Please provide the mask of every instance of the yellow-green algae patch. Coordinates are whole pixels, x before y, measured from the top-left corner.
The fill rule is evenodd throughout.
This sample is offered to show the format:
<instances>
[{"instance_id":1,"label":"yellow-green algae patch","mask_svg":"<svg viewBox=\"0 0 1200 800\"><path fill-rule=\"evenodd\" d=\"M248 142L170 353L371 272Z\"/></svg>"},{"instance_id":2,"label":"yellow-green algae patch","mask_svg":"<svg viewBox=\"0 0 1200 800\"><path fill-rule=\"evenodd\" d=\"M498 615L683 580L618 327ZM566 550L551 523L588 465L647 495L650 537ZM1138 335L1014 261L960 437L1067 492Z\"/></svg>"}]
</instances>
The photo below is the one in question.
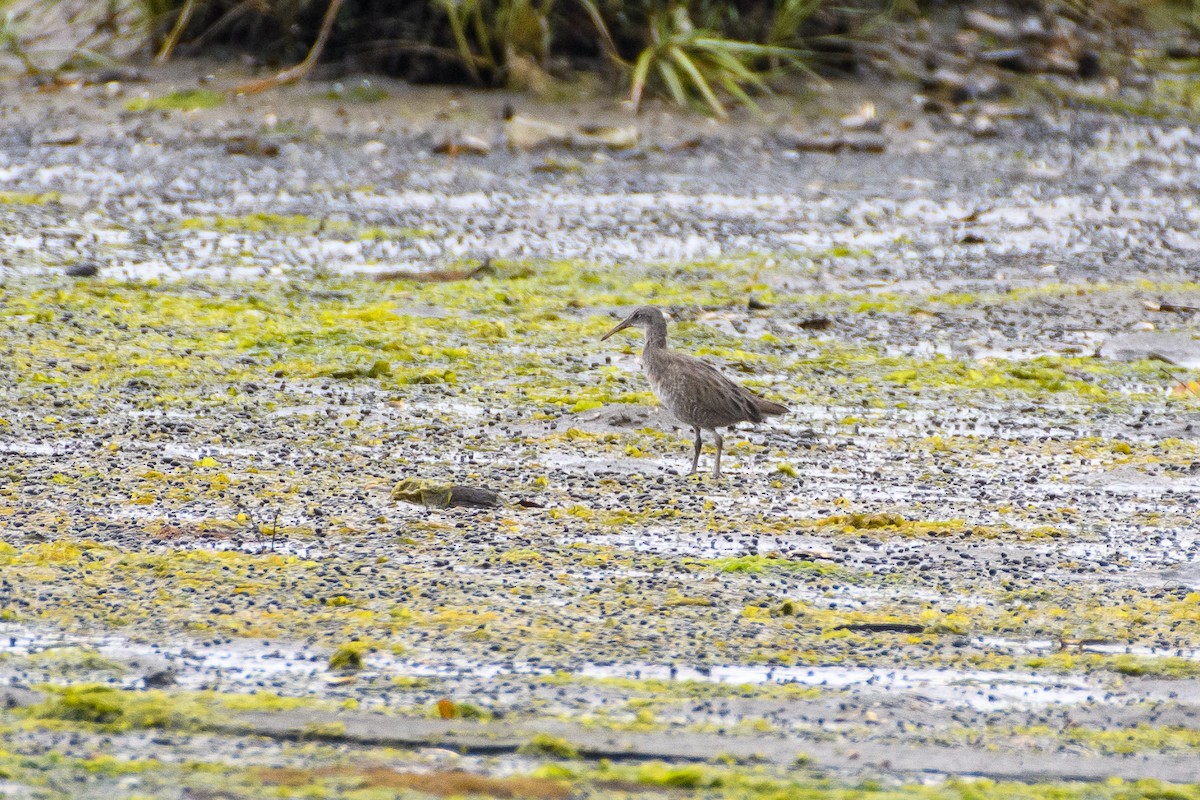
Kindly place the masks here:
<instances>
[{"instance_id":1,"label":"yellow-green algae patch","mask_svg":"<svg viewBox=\"0 0 1200 800\"><path fill-rule=\"evenodd\" d=\"M1057 730L1046 726L1032 726L1014 729L1011 734L1033 740L1047 750L1057 750L1065 742L1090 752L1105 755L1131 755L1141 753L1165 753L1186 754L1200 758L1200 729L1178 726L1158 726L1142 723L1135 726L1106 729L1093 728L1077 725L1069 725Z\"/></svg>"},{"instance_id":2,"label":"yellow-green algae patch","mask_svg":"<svg viewBox=\"0 0 1200 800\"><path fill-rule=\"evenodd\" d=\"M1200 642L1200 593L1176 594L1136 588L1115 589L1103 597L1077 596L1060 589L1041 593L1013 592L1027 587L1007 581L973 590L979 601L954 605L887 598L895 579L859 573L854 580L883 593L868 609L833 608L784 595L764 596L764 603L738 604L735 618L726 609L744 595L737 582L754 578L753 572L718 572L730 585L707 587L708 603L689 602L689 585L681 583L632 596L620 574L590 583L595 592L561 594L558 606L527 618L512 617L524 593L541 594L545 571L556 568L593 569L574 559L575 548L541 547L522 556L523 576L506 586L473 583L470 605L460 606L422 598L420 587L445 585L446 575L435 566L395 566L372 559L363 563L341 562L335 583L319 562L291 555L201 551L128 552L84 543L60 541L4 548L0 560L6 578L23 600L0 609L11 619L54 624L67 629L123 628L262 638L310 636L332 648L350 639L388 648L406 647L436 630L440 646L469 651L491 645L510 648L535 644L548 656L566 653L594 635L589 622L608 603L653 611L662 622L696 629L694 645L717 647L730 658L785 663L857 663L855 625L897 624L918 626L923 633L903 641L915 657L960 664L963 656L929 651L937 637L949 633L1028 639L1046 638L1151 641L1165 634L1180 642ZM607 623L613 631L629 630L630 656L640 655L637 613ZM785 573L815 587L843 582L842 576L802 569ZM649 554L630 554L624 558L632 569L654 568L662 558ZM493 557L485 553L477 563L484 564Z\"/></svg>"},{"instance_id":3,"label":"yellow-green algae patch","mask_svg":"<svg viewBox=\"0 0 1200 800\"><path fill-rule=\"evenodd\" d=\"M311 698L285 697L269 692L250 694L204 691L124 690L105 685L86 684L47 685L40 687L49 696L40 703L21 709L17 713L28 721L49 724L67 722L98 730L113 732L152 728L193 731L210 729L228 724L228 712L254 711L335 710L341 706L333 702Z\"/></svg>"},{"instance_id":4,"label":"yellow-green algae patch","mask_svg":"<svg viewBox=\"0 0 1200 800\"><path fill-rule=\"evenodd\" d=\"M767 767L730 768L704 764L673 764L654 762L636 766L604 763L597 767L559 763L547 765L535 771L536 775L578 783L585 781L616 781L675 791L705 792L704 796L723 797L770 798L777 800L860 800L866 796L875 800L1164 800L1195 800L1200 797L1200 785L1171 784L1153 780L1128 782L1118 779L1092 783L1022 783L985 780L951 779L941 784L906 783L889 787L875 780L865 780L855 786L839 786L835 781L808 776L802 766L808 761L803 752L797 751L798 777L783 776Z\"/></svg>"},{"instance_id":5,"label":"yellow-green algae patch","mask_svg":"<svg viewBox=\"0 0 1200 800\"><path fill-rule=\"evenodd\" d=\"M402 787L460 787L471 796L564 798L574 796L616 800L645 792L702 793L705 797L774 800L852 800L868 797L880 800L1195 800L1200 797L1200 785L1163 783L1157 780L1084 782L1022 783L952 778L942 783L900 782L864 779L849 783L822 776L810 768L807 754L797 748L794 765L785 768L766 765L733 765L734 759L715 752L711 764L652 763L632 764L571 760L576 750L569 742L544 736L531 740L525 757L545 761L528 773L499 779L487 778L487 765L472 767L470 772L443 772L444 783L414 784L409 777L430 771L409 753L381 748L363 748L352 756L321 744L292 745L265 762L252 751L223 762L217 752L207 761L176 761L99 755L85 758L53 753L18 753L0 749L0 777L18 786L45 787L48 797L67 797L52 787L87 786L120 798L159 796L156 792L184 786L198 795L269 796L283 798L393 798ZM1108 744L1108 732L1096 732L1079 730L1077 746L1117 753L1131 752L1117 743ZM1170 747L1176 747L1172 731L1133 730L1134 741L1159 737ZM1053 732L1035 727L1026 731L1032 742ZM313 733L336 738L340 729L323 727Z\"/></svg>"},{"instance_id":6,"label":"yellow-green algae patch","mask_svg":"<svg viewBox=\"0 0 1200 800\"><path fill-rule=\"evenodd\" d=\"M744 560L713 564L616 548L562 545L560 532L603 545L605 537L675 532L698 536L729 532L822 537L829 542L896 537L1004 543L1096 536L1070 509L1039 507L951 510L835 499L813 505L783 477L776 478L780 512L740 517L697 493L700 484L654 486L637 474L599 478L598 492L654 496L616 508L531 477L501 488L516 498L537 494L545 509L507 509L478 520L485 530L522 538L489 551L463 548L454 522L388 515L390 510L323 518L324 499L362 491L358 504L373 505L366 487L414 471L407 459L388 462L385 443L442 434L445 419L372 420L372 407L435 408L444 401L466 405L485 426L490 408L521 409L523 417L499 446L524 448L531 464L565 456L686 457L687 438L659 430L585 431L604 404L653 402L644 377L604 359L638 351L639 341L593 342L614 323L608 306L644 302L633 287L645 281L656 303L743 309L747 265L691 267L696 284L589 263L501 262L491 274L443 285L318 279L306 284L117 282L29 283L0 295L0 336L11 343L5 431L31 441L96 442L87 459L10 458L0 496L0 514L20 517L48 542L18 539L0 551L5 577L15 588L0 617L75 629L272 638L311 637L329 652L349 641L368 641L384 649L436 647L468 657L533 648L554 667L586 641L603 641L613 657L650 658L658 651L639 628L647 619L697 632L671 644L686 654L741 663L873 663L872 638L846 625L888 623L921 627L921 633L887 640L893 662L968 665L969 654L939 648L948 636L1104 638L1123 643L1200 643L1197 604L1179 592L1108 586L1097 599L1046 587L1037 576L971 580L961 602L912 603L943 579L890 568L840 572ZM888 423L889 415L934 395L1044 395L1084 411L1148 394L1156 366L1067 359L1031 362L1027 374L996 364L970 368L1004 372L1004 387L962 371L971 362L887 355L880 347L827 340L740 337L690 322L675 328L680 349L708 348L782 399L843 408L834 419ZM1161 467L1183 475L1195 459L1196 445L1180 440L1104 439L1003 440L950 434L912 438L898 433L887 444L939 480L943 469L977 469L999 459L1050 460L1067 478L1085 469ZM231 447L247 418L289 448L289 463L219 452L150 465L150 454L168 445ZM841 437L781 455L737 435L726 449L806 466L825 458ZM394 544L396 564L349 557L343 545L368 536ZM98 546L85 541L112 523L153 545ZM848 581L867 598L864 610L832 606ZM275 547L282 552L215 554L200 547ZM1073 380L1100 386L1105 396L1073 394ZM886 377L905 368L919 371L911 387ZM1064 560L1049 586L1057 588L1074 567ZM1152 520L1146 511L1138 524L1176 524L1169 512ZM652 585L627 576L640 571L664 577ZM177 420L196 430L180 433L162 423ZM111 420L128 420L133 433L115 431Z\"/></svg>"},{"instance_id":7,"label":"yellow-green algae patch","mask_svg":"<svg viewBox=\"0 0 1200 800\"><path fill-rule=\"evenodd\" d=\"M8 294L0 305L0 336L37 334L14 355L13 376L31 401L45 402L56 388L72 391L57 401L71 407L108 406L124 382L139 381L155 393L134 403L174 406L192 403L236 409L254 401L242 390L271 378L365 380L397 393L410 386L446 384L485 403L518 402L581 413L611 403L647 404L653 400L643 379L607 366L581 374L576 369L581 352L635 352L637 340L589 345L611 326L611 319L581 310L644 302L649 288L615 271L569 262L539 262L524 271L444 284L377 284L336 280L309 291L272 284L247 284L200 293L184 284L118 284L91 282ZM1157 366L1057 357L1020 361L973 362L946 358L882 355L874 346L850 346L833 341L806 342L804 351L785 350L771 340L734 339L713 335L707 326L680 326L680 347L695 347L688 334L713 341L700 348L751 372L743 379L778 400L820 403L854 400L885 408L880 389L899 390L895 405L925 391L1050 394L1087 405L1141 398L1163 380ZM654 301L726 305L736 301L740 290L722 279L694 286L656 284ZM235 224L310 228L319 220L253 214ZM412 313L423 308L439 308L447 314ZM756 372L789 378L757 379ZM508 376L502 384L491 379L496 373Z\"/></svg>"},{"instance_id":8,"label":"yellow-green algae patch","mask_svg":"<svg viewBox=\"0 0 1200 800\"><path fill-rule=\"evenodd\" d=\"M172 110L191 111L214 108L224 104L226 97L224 93L203 89L186 89L172 92L159 97L137 98L128 101L125 105L126 110L134 112L151 111L167 111Z\"/></svg>"},{"instance_id":9,"label":"yellow-green algae patch","mask_svg":"<svg viewBox=\"0 0 1200 800\"><path fill-rule=\"evenodd\" d=\"M379 226L362 227L349 219L300 215L286 215L269 212L255 212L239 216L225 216L189 217L179 221L179 227L185 230L197 230L227 233L284 235L335 235L342 236L349 235L365 241L382 241L433 237L435 230L424 228L383 227Z\"/></svg>"},{"instance_id":10,"label":"yellow-green algae patch","mask_svg":"<svg viewBox=\"0 0 1200 800\"><path fill-rule=\"evenodd\" d=\"M1169 656L1144 656L1129 654L1106 654L1064 651L1047 655L1025 658L1022 663L1024 667L1039 671L1065 673L1083 670L1089 671L1102 670L1135 677L1144 676L1179 678L1200 678L1200 660Z\"/></svg>"},{"instance_id":11,"label":"yellow-green algae patch","mask_svg":"<svg viewBox=\"0 0 1200 800\"><path fill-rule=\"evenodd\" d=\"M0 204L9 205L43 205L48 203L55 202L61 198L59 192L41 192L43 193L29 192L0 191Z\"/></svg>"},{"instance_id":12,"label":"yellow-green algae patch","mask_svg":"<svg viewBox=\"0 0 1200 800\"><path fill-rule=\"evenodd\" d=\"M93 649L82 647L51 647L28 655L24 657L10 656L10 667L24 667L28 669L39 670L55 675L71 676L83 673L105 673L115 675L121 675L129 671L128 666L105 656Z\"/></svg>"},{"instance_id":13,"label":"yellow-green algae patch","mask_svg":"<svg viewBox=\"0 0 1200 800\"><path fill-rule=\"evenodd\" d=\"M475 796L564 798L579 795L602 800L616 800L649 792L702 793L705 797L777 800L958 800L1195 800L1200 797L1200 786L1147 780L1059 783L1017 783L953 778L940 784L884 782L866 779L846 785L807 769L808 757L798 749L794 767L729 766L730 759L714 754L713 764L671 764L657 761L638 765L551 760L527 773L489 779L485 767L466 772L433 772L407 752L378 748L364 748L352 757L320 743L292 745L265 762L250 751L235 761L220 761L217 753L205 761L175 761L150 758L121 758L105 754L81 758L56 752L40 754L0 750L0 776L11 785L34 788L37 797L68 798L62 787L93 791L99 796L134 799L184 789L199 796L239 796L373 800L407 795L414 788L437 792L439 787Z\"/></svg>"},{"instance_id":14,"label":"yellow-green algae patch","mask_svg":"<svg viewBox=\"0 0 1200 800\"><path fill-rule=\"evenodd\" d=\"M799 571L829 576L834 575L848 577L849 573L836 565L801 559L790 559L765 555L749 555L744 556L697 560L692 563L709 567L728 573L738 573L759 574L769 571Z\"/></svg>"}]
</instances>

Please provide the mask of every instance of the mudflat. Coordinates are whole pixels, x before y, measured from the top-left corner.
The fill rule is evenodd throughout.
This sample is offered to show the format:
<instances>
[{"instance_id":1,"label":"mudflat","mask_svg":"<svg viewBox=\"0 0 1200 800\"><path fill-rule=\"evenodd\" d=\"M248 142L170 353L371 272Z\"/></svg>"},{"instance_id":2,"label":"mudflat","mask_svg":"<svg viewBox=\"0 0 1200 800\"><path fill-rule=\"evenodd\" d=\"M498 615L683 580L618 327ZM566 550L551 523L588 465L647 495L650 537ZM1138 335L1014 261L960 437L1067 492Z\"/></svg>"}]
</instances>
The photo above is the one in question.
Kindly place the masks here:
<instances>
[{"instance_id":1,"label":"mudflat","mask_svg":"<svg viewBox=\"0 0 1200 800\"><path fill-rule=\"evenodd\" d=\"M862 87L769 106L769 116L720 126L658 107L635 117L595 100L538 105L514 96L387 87L361 104L324 82L201 106L179 99L183 70L140 83L8 93L0 126L0 527L0 797L43 798L477 795L551 797L701 792L741 797L912 796L1195 796L1200 776L1199 386L1200 132L1187 119L1150 119L1034 101L993 108L987 134L915 109L901 92L879 101L882 147L811 152L811 137L856 108ZM722 481L686 476L691 434L656 405L636 362L640 339L597 341L626 312L648 302L671 313L673 346L707 359L792 413L727 435ZM392 486L407 480L497 491L501 507L430 507L392 499ZM579 140L512 150L501 109L514 102L520 118L585 131ZM598 129L629 131L613 148L588 139Z\"/></svg>"}]
</instances>

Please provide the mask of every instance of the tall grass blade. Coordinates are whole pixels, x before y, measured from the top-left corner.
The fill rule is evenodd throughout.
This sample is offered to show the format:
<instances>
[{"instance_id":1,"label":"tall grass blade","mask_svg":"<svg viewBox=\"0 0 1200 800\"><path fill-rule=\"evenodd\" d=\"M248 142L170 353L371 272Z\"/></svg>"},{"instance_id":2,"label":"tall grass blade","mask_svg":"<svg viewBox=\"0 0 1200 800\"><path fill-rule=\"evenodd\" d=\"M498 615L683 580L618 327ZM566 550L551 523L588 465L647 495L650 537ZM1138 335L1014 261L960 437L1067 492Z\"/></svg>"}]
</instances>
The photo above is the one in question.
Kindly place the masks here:
<instances>
[{"instance_id":1,"label":"tall grass blade","mask_svg":"<svg viewBox=\"0 0 1200 800\"><path fill-rule=\"evenodd\" d=\"M688 104L686 92L683 83L675 69L669 62L659 60L657 64L660 73L674 101L681 106L685 106Z\"/></svg>"},{"instance_id":2,"label":"tall grass blade","mask_svg":"<svg viewBox=\"0 0 1200 800\"><path fill-rule=\"evenodd\" d=\"M671 46L668 50L670 56L690 79L705 101L717 116L723 119L728 119L728 113L699 69L681 48L677 46Z\"/></svg>"},{"instance_id":3,"label":"tall grass blade","mask_svg":"<svg viewBox=\"0 0 1200 800\"><path fill-rule=\"evenodd\" d=\"M460 14L460 4L455 0L437 0L438 4L442 7L447 16L460 58L472 79L476 83L482 85L483 81L475 65L474 54L470 47L466 34L464 22Z\"/></svg>"},{"instance_id":4,"label":"tall grass blade","mask_svg":"<svg viewBox=\"0 0 1200 800\"><path fill-rule=\"evenodd\" d=\"M493 53L491 46L491 33L483 12L483 0L462 0L471 9L475 30L476 40L480 47L485 64L493 71L499 67L499 63Z\"/></svg>"},{"instance_id":5,"label":"tall grass blade","mask_svg":"<svg viewBox=\"0 0 1200 800\"><path fill-rule=\"evenodd\" d=\"M760 107L739 84L737 81L727 76L722 76L719 80L729 94L737 99L754 114L761 117L763 113Z\"/></svg>"},{"instance_id":6,"label":"tall grass blade","mask_svg":"<svg viewBox=\"0 0 1200 800\"><path fill-rule=\"evenodd\" d=\"M196 5L196 0L186 0L176 19L175 23L159 50L153 62L160 65L168 61L179 39L191 18Z\"/></svg>"},{"instance_id":7,"label":"tall grass blade","mask_svg":"<svg viewBox=\"0 0 1200 800\"><path fill-rule=\"evenodd\" d=\"M639 56L633 71L631 79L631 86L630 103L634 111L638 109L646 83L650 67L653 62L655 54L653 47L647 47Z\"/></svg>"},{"instance_id":8,"label":"tall grass blade","mask_svg":"<svg viewBox=\"0 0 1200 800\"><path fill-rule=\"evenodd\" d=\"M600 36L606 53L617 65L628 66L626 62L621 57L609 29L602 16L599 9L593 0L578 0L590 18Z\"/></svg>"}]
</instances>

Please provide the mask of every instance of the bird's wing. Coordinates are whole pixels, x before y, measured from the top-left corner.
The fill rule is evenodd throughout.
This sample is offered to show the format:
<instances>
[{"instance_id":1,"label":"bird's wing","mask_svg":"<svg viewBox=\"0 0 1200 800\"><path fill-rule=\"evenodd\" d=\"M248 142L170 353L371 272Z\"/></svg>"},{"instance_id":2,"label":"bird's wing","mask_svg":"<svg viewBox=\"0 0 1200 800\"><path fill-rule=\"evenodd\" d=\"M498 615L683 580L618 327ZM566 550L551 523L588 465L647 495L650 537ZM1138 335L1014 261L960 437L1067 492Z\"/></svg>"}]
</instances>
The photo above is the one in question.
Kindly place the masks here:
<instances>
[{"instance_id":1,"label":"bird's wing","mask_svg":"<svg viewBox=\"0 0 1200 800\"><path fill-rule=\"evenodd\" d=\"M762 412L757 402L758 396L740 384L727 377L713 365L701 359L675 352L674 357L685 360L690 381L694 382L696 389L694 401L726 414L738 420L750 421L756 423L761 422L763 418Z\"/></svg>"}]
</instances>

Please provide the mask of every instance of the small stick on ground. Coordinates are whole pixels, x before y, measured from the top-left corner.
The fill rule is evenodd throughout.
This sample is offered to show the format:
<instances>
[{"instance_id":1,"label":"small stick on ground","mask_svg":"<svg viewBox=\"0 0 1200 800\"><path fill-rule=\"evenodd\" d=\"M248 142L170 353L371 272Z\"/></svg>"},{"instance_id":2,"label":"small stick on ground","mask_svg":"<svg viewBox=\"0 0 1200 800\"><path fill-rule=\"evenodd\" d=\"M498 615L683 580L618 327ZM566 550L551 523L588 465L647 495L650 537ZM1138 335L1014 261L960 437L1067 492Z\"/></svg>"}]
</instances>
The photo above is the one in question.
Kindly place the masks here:
<instances>
[{"instance_id":1,"label":"small stick on ground","mask_svg":"<svg viewBox=\"0 0 1200 800\"><path fill-rule=\"evenodd\" d=\"M299 81L306 77L316 65L330 35L333 24L343 0L330 0L317 38L309 52L302 62L269 78L248 82L236 88L233 94L254 94Z\"/></svg>"},{"instance_id":2,"label":"small stick on ground","mask_svg":"<svg viewBox=\"0 0 1200 800\"><path fill-rule=\"evenodd\" d=\"M393 281L410 281L420 283L444 283L477 278L491 271L491 262L490 257L474 269L442 269L422 271L398 270L378 273L373 277L378 282Z\"/></svg>"}]
</instances>

